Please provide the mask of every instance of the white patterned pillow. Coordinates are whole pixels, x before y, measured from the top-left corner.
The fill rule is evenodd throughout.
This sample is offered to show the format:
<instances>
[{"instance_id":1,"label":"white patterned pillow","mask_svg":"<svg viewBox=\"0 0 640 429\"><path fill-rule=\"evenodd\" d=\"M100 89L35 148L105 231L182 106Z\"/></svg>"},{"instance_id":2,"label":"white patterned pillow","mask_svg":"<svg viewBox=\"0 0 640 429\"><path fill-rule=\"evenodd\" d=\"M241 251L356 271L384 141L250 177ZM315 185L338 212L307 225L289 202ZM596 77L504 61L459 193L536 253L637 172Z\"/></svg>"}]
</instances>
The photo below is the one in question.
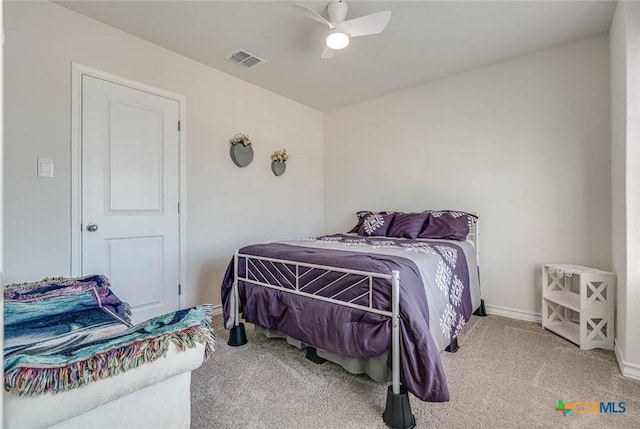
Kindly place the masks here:
<instances>
[{"instance_id":1,"label":"white patterned pillow","mask_svg":"<svg viewBox=\"0 0 640 429\"><path fill-rule=\"evenodd\" d=\"M386 236L387 232L395 214L370 213L363 218L363 222L358 231L358 234L364 236Z\"/></svg>"},{"instance_id":2,"label":"white patterned pillow","mask_svg":"<svg viewBox=\"0 0 640 429\"><path fill-rule=\"evenodd\" d=\"M389 211L376 212L368 211L357 211L356 216L358 220L357 224L350 230L347 232L352 233L359 233L360 229L363 225L364 219L367 215L376 213L378 214L385 215L394 214L397 212Z\"/></svg>"}]
</instances>

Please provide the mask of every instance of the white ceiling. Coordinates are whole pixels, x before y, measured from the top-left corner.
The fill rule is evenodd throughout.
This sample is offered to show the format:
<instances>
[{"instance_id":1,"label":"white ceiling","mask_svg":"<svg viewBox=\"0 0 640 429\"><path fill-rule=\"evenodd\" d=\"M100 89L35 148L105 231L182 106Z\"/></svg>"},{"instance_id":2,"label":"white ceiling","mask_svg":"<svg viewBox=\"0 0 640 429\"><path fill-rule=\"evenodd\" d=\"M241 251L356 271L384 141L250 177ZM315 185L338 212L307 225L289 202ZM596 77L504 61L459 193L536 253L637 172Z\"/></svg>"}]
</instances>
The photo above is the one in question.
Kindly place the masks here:
<instances>
[{"instance_id":1,"label":"white ceiling","mask_svg":"<svg viewBox=\"0 0 640 429\"><path fill-rule=\"evenodd\" d=\"M615 7L615 1L512 1L508 2L354 1L349 2L349 18L388 9L392 11L391 22L382 34L353 39L349 47L337 53L332 60L322 60L320 56L326 35L324 27L308 18L288 2L256 1L59 1L58 4L287 97L322 111L328 110L426 83L444 77L527 54L556 45L607 32ZM268 61L248 71L226 60L227 55L240 47ZM303 2L326 16L326 2Z\"/></svg>"}]
</instances>

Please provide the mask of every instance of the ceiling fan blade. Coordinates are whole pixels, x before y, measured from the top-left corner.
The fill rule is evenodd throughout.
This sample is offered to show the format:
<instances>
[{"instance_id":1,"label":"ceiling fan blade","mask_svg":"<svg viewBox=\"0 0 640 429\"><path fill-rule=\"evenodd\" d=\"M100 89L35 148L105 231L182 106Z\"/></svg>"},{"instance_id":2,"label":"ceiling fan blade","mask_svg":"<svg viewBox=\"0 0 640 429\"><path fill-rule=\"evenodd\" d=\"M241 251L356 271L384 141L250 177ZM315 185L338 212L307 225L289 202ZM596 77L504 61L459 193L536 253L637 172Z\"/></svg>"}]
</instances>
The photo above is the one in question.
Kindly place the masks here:
<instances>
[{"instance_id":1,"label":"ceiling fan blade","mask_svg":"<svg viewBox=\"0 0 640 429\"><path fill-rule=\"evenodd\" d=\"M345 21L346 22L341 23L340 27L346 30L350 37L357 37L377 34L383 31L389 23L391 15L391 11L387 10L387 11L380 12Z\"/></svg>"},{"instance_id":2,"label":"ceiling fan blade","mask_svg":"<svg viewBox=\"0 0 640 429\"><path fill-rule=\"evenodd\" d=\"M335 52L336 51L332 49L326 46L322 52L321 57L323 59L330 59L334 56Z\"/></svg>"},{"instance_id":3,"label":"ceiling fan blade","mask_svg":"<svg viewBox=\"0 0 640 429\"><path fill-rule=\"evenodd\" d=\"M330 23L330 22L317 12L310 8L304 5L300 4L293 3L293 5L302 8L303 12L309 17L314 20L322 24L327 26L327 27L332 30L336 27Z\"/></svg>"}]
</instances>

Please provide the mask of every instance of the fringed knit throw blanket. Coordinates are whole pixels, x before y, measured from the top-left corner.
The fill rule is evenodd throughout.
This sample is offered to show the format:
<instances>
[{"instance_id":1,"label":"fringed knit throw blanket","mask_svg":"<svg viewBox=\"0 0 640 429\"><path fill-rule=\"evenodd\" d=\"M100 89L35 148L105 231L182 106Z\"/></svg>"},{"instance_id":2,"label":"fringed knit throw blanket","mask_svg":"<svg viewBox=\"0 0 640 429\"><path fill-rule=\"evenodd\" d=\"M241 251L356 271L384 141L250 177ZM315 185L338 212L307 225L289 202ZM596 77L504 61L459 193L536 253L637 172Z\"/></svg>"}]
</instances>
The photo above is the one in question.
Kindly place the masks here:
<instances>
[{"instance_id":1,"label":"fringed knit throw blanket","mask_svg":"<svg viewBox=\"0 0 640 429\"><path fill-rule=\"evenodd\" d=\"M19 396L41 394L47 392L55 393L83 386L90 382L112 376L165 356L171 342L181 350L193 347L198 343L204 343L207 358L215 346L215 337L210 325L211 305L203 305L182 310L154 318L132 327L128 305L117 298L109 288L108 280L103 276L89 276L76 279L52 279L33 284L11 285L5 289L5 343L4 378L5 390Z\"/></svg>"}]
</instances>

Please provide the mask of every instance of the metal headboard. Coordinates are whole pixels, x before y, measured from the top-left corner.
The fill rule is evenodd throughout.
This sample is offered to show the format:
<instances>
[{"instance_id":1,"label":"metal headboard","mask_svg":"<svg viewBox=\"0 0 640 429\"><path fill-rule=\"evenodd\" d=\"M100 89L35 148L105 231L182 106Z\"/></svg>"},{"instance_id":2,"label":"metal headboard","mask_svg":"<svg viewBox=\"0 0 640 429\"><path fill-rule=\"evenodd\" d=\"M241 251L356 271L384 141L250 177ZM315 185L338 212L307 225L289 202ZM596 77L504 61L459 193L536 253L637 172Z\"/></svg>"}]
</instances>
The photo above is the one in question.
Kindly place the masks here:
<instances>
[{"instance_id":1,"label":"metal headboard","mask_svg":"<svg viewBox=\"0 0 640 429\"><path fill-rule=\"evenodd\" d=\"M476 257L476 263L479 267L480 263L479 262L480 249L479 240L480 236L479 231L479 219L477 218L472 221L469 233L466 240L470 240L473 243L475 251Z\"/></svg>"}]
</instances>

